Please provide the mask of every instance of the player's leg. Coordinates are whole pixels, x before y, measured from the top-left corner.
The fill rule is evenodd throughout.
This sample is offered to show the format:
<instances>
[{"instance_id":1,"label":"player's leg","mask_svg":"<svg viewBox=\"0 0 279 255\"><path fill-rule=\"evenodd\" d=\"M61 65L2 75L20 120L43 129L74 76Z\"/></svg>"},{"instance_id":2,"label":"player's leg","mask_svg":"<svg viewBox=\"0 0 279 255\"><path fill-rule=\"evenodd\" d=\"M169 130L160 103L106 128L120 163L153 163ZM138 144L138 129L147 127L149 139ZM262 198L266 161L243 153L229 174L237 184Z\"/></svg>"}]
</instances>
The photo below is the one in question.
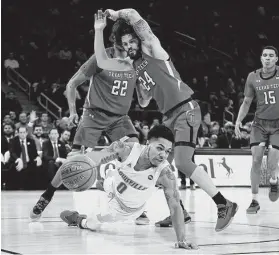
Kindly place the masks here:
<instances>
[{"instance_id":1,"label":"player's leg","mask_svg":"<svg viewBox=\"0 0 279 255\"><path fill-rule=\"evenodd\" d=\"M251 147L252 159L252 165L250 174L251 184L252 197L252 201L250 205L246 210L247 214L255 214L260 208L258 196L260 181L261 171L262 161L266 147L264 142L263 145L259 146L260 145L254 145Z\"/></svg>"},{"instance_id":2,"label":"player's leg","mask_svg":"<svg viewBox=\"0 0 279 255\"><path fill-rule=\"evenodd\" d=\"M71 156L78 154L76 153L81 153L80 148L83 146L93 148L96 146L99 139L101 135L103 126L100 127L100 122L98 122L94 119L97 117L96 114L92 115L91 110L85 110L75 135L74 141L75 149L75 153L72 153ZM56 190L60 187L62 183L60 171L62 170L59 168L50 184L49 184L47 188L40 197L40 198L37 202L33 208L30 213L30 217L32 220L36 220L40 218L42 213L52 199Z\"/></svg>"},{"instance_id":3,"label":"player's leg","mask_svg":"<svg viewBox=\"0 0 279 255\"><path fill-rule=\"evenodd\" d=\"M171 216L169 216L164 219L157 222L155 222L155 226L160 227L171 227L172 225L172 221ZM191 222L191 218L189 214L186 210L181 199L180 200L180 204L182 208L184 216L184 221L186 224ZM174 151L173 149L169 156L167 160L172 165L174 158Z\"/></svg>"},{"instance_id":4,"label":"player's leg","mask_svg":"<svg viewBox=\"0 0 279 255\"><path fill-rule=\"evenodd\" d=\"M271 172L270 186L269 197L271 201L276 202L279 197L279 165L278 167L279 161L279 130L276 130L276 132L270 136L270 143L272 147L272 148L269 149L268 156L268 160L267 164L268 168Z\"/></svg>"},{"instance_id":5,"label":"player's leg","mask_svg":"<svg viewBox=\"0 0 279 255\"><path fill-rule=\"evenodd\" d=\"M180 114L176 119L174 128L175 130L175 161L177 169L183 172L186 176L191 178L202 189L211 197L216 204L218 209L218 216L217 223L215 229L216 231L220 231L224 229L229 225L233 218L238 208L237 204L231 202L224 197L217 189L209 175L204 171L203 167L197 165L192 161L192 157L194 153L197 134L201 121L201 114L199 106L196 102L192 101L192 104L190 104L190 109L186 108L185 112Z\"/></svg>"},{"instance_id":6,"label":"player's leg","mask_svg":"<svg viewBox=\"0 0 279 255\"><path fill-rule=\"evenodd\" d=\"M262 162L264 154L266 147L267 135L265 131L261 125L257 122L254 122L252 126L250 138L250 144L252 156L252 165L250 175L251 183L252 201L246 211L247 214L253 214L257 213L260 209L258 194L259 190L261 171Z\"/></svg>"}]
</instances>

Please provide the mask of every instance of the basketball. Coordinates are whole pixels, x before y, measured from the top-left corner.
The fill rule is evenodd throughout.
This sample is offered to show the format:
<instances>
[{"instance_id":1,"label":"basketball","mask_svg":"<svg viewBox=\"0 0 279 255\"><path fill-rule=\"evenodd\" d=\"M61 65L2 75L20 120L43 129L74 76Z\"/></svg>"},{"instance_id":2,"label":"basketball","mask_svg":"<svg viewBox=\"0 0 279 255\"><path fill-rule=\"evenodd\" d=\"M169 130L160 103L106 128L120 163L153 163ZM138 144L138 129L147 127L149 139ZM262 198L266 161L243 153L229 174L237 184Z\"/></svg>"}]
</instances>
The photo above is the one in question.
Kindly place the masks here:
<instances>
[{"instance_id":1,"label":"basketball","mask_svg":"<svg viewBox=\"0 0 279 255\"><path fill-rule=\"evenodd\" d=\"M80 154L71 157L65 161L65 162L61 167L61 176L62 182L66 188L72 191L81 192L79 191L84 191L92 187L92 186L95 182L97 177L97 170L96 163L87 156L85 155Z\"/></svg>"}]
</instances>

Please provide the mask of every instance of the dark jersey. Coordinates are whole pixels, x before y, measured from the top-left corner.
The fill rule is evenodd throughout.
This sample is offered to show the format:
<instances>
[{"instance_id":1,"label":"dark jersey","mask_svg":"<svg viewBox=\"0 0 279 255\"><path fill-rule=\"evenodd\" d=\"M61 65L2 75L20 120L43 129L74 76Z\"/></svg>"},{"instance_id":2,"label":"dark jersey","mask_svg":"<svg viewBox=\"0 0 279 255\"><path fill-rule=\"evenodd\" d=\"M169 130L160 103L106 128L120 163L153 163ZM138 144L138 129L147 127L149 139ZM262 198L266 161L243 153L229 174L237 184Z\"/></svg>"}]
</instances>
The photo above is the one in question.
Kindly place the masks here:
<instances>
[{"instance_id":1,"label":"dark jersey","mask_svg":"<svg viewBox=\"0 0 279 255\"><path fill-rule=\"evenodd\" d=\"M262 75L262 69L259 69L253 72L249 73L246 83L245 88L245 93L244 91L245 96L250 97L256 97L257 101L257 107L255 115L261 119L266 119L270 120L279 119L279 67L276 65L276 69L273 75L268 78L264 78Z\"/></svg>"},{"instance_id":2,"label":"dark jersey","mask_svg":"<svg viewBox=\"0 0 279 255\"><path fill-rule=\"evenodd\" d=\"M187 84L182 81L180 76L173 64L170 60L166 61L156 59L142 52L142 57L134 62L134 65L138 79L150 94L154 98L157 103L160 112L164 114L169 110L174 107L181 102L191 97L194 92Z\"/></svg>"},{"instance_id":3,"label":"dark jersey","mask_svg":"<svg viewBox=\"0 0 279 255\"><path fill-rule=\"evenodd\" d=\"M131 67L131 71L120 71L106 70L100 69L97 65L97 60L94 54L90 59L87 64L85 63L81 68L82 71L86 76L91 77L90 82L88 93L85 101L84 108L99 108L116 114L123 115L127 114L130 108L136 81L136 77L135 72ZM114 48L107 48L107 53L112 59L114 52Z\"/></svg>"}]
</instances>

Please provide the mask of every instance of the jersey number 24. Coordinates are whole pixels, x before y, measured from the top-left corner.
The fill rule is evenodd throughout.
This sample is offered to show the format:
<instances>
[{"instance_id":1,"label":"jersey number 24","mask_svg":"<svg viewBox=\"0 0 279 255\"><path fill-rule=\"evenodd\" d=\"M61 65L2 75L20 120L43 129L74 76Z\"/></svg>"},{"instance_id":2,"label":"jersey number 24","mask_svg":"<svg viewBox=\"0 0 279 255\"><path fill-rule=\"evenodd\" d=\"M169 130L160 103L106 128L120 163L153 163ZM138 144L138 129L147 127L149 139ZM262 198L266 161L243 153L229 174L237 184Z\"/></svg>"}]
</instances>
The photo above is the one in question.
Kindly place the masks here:
<instances>
[{"instance_id":1,"label":"jersey number 24","mask_svg":"<svg viewBox=\"0 0 279 255\"><path fill-rule=\"evenodd\" d=\"M150 86L148 85L153 84L151 85L155 86L155 83L148 73L145 70L144 73L143 72L145 78L143 78L140 76L139 75L138 79L141 83L146 89L148 91L150 90Z\"/></svg>"}]
</instances>

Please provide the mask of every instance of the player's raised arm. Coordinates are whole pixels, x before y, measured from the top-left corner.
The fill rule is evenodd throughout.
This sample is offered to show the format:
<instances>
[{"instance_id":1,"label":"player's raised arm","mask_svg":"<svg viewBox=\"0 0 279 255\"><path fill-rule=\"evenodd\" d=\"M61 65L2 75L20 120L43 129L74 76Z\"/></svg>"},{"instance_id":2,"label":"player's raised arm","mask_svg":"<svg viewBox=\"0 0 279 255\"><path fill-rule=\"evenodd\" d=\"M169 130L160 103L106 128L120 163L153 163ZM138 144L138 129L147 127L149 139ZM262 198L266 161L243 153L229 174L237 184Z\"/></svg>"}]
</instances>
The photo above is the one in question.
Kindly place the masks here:
<instances>
[{"instance_id":1,"label":"player's raised arm","mask_svg":"<svg viewBox=\"0 0 279 255\"><path fill-rule=\"evenodd\" d=\"M185 228L183 212L181 207L180 204L180 197L176 181L176 178L170 167L170 165L169 165L163 169L157 181L157 184L163 187L164 193L170 210L172 222L172 224L174 228L176 233L177 239L176 247L178 248L193 249L198 249L197 245L191 243L187 241L186 240Z\"/></svg>"},{"instance_id":2,"label":"player's raised arm","mask_svg":"<svg viewBox=\"0 0 279 255\"><path fill-rule=\"evenodd\" d=\"M136 87L135 85L138 101L140 105L140 106L144 108L148 106L152 97L148 90L143 86L139 80L136 81Z\"/></svg>"},{"instance_id":3,"label":"player's raised arm","mask_svg":"<svg viewBox=\"0 0 279 255\"><path fill-rule=\"evenodd\" d=\"M106 20L106 16L100 9L95 16L95 22L94 26L95 30L95 34L94 45L97 62L99 68L108 70L121 71L130 70L132 67L130 63L126 60L116 59L112 59L108 57L104 44L103 31L106 26L107 22Z\"/></svg>"},{"instance_id":4,"label":"player's raised arm","mask_svg":"<svg viewBox=\"0 0 279 255\"><path fill-rule=\"evenodd\" d=\"M108 17L115 21L119 18L123 18L124 19L130 24L133 26L134 30L140 39L141 39L142 47L143 52L155 58L163 60L168 60L169 56L167 52L163 49L159 40L154 34L151 29L149 25L140 15L136 10L132 9L123 9L118 11L114 11L114 10L109 9L105 12L108 16Z\"/></svg>"},{"instance_id":5,"label":"player's raised arm","mask_svg":"<svg viewBox=\"0 0 279 255\"><path fill-rule=\"evenodd\" d=\"M241 134L240 127L244 118L248 114L250 106L252 102L255 95L255 91L253 85L253 77L252 79L253 74L251 72L248 76L245 86L245 90L244 93L245 97L243 102L239 110L238 116L236 121L235 132L235 133L238 138L241 138Z\"/></svg>"}]
</instances>

